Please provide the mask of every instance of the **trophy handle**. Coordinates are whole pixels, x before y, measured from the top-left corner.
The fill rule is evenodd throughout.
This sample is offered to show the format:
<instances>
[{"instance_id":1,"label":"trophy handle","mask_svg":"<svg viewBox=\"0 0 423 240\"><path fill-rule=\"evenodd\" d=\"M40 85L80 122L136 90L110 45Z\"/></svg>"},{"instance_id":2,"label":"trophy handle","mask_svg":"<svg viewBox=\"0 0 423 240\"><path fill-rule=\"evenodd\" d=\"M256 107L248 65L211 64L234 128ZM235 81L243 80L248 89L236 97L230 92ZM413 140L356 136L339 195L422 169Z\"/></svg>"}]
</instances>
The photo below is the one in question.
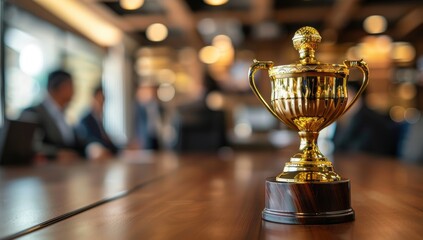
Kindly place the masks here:
<instances>
[{"instance_id":1,"label":"trophy handle","mask_svg":"<svg viewBox=\"0 0 423 240\"><path fill-rule=\"evenodd\" d=\"M359 69L360 69L363 74L362 84L360 88L355 96L352 100L347 106L343 112L343 114L347 112L351 107L358 99L358 98L363 92L367 86L368 84L368 77L369 69L367 63L363 61L363 59L356 61L347 61L349 60L344 61L344 64L349 68L355 67Z\"/></svg>"},{"instance_id":2,"label":"trophy handle","mask_svg":"<svg viewBox=\"0 0 423 240\"><path fill-rule=\"evenodd\" d=\"M255 59L254 58L252 66L250 66L248 74L250 86L254 93L257 97L272 115L273 115L278 119L282 121L276 112L270 106L262 96L259 91L255 83L255 79L254 76L256 71L259 70L267 70L273 66L275 64L271 61L259 61Z\"/></svg>"}]
</instances>

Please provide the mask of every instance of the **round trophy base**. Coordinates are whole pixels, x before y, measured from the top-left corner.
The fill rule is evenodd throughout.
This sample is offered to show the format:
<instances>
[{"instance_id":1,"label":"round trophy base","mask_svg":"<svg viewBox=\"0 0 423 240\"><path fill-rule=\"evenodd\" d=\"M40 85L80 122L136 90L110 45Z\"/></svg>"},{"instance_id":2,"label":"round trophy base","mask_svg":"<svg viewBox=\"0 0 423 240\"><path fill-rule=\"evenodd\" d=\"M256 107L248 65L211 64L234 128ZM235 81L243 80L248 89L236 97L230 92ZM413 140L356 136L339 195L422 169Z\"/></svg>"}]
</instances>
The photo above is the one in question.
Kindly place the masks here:
<instances>
[{"instance_id":1,"label":"round trophy base","mask_svg":"<svg viewBox=\"0 0 423 240\"><path fill-rule=\"evenodd\" d=\"M286 182L280 182L273 178L267 178L266 183L265 208L262 213L263 220L279 223L290 224L330 224L346 222L354 220L355 215L350 203L350 185L349 180L344 179L339 181L329 182L298 183Z\"/></svg>"}]
</instances>

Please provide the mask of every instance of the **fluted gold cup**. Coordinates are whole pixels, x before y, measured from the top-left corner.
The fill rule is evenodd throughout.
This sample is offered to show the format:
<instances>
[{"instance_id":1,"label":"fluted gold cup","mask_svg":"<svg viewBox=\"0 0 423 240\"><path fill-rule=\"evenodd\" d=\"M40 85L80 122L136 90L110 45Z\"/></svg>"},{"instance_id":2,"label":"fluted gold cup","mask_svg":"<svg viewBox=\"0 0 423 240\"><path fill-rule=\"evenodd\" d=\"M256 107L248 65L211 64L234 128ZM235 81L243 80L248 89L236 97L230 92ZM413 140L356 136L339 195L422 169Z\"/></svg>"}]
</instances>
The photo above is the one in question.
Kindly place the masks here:
<instances>
[{"instance_id":1,"label":"fluted gold cup","mask_svg":"<svg viewBox=\"0 0 423 240\"><path fill-rule=\"evenodd\" d=\"M301 140L299 151L285 165L283 172L276 177L277 181L294 182L328 182L341 180L340 176L334 172L331 162L320 151L317 145L317 139L320 131L332 123L350 109L368 84L368 67L364 61L346 61L342 64L322 64L316 60L314 53L321 39L317 30L311 27L303 27L296 32L293 38L294 48L300 52L300 60L294 64L277 66L271 61L254 61L249 70L249 78L251 89L267 109L277 118L289 127L298 131ZM256 71L261 69L268 70L272 88L270 105L261 95L256 85L254 77ZM348 97L347 86L349 71L352 66L362 70L363 76L361 88L348 104Z\"/></svg>"},{"instance_id":2,"label":"fluted gold cup","mask_svg":"<svg viewBox=\"0 0 423 240\"><path fill-rule=\"evenodd\" d=\"M341 64L328 64L320 63L315 57L315 52L321 39L317 30L311 27L303 27L296 32L293 38L294 48L299 51L300 59L295 64L275 66L272 61L254 61L249 70L249 78L251 89L270 113L289 127L297 131L301 140L299 150L286 162L282 174L266 179L265 207L262 214L264 220L278 223L297 224L317 224L340 223L354 220L355 215L351 206L350 195L350 180L341 177L335 172L331 162L320 151L317 145L318 136L320 131L335 121L350 109L365 89L368 83L368 66L363 60L353 61L346 60ZM254 76L257 70L267 70L269 75L272 88L271 92L270 103L266 101L257 88ZM356 95L349 101L347 87L350 68L358 68L363 74L362 84Z\"/></svg>"}]
</instances>

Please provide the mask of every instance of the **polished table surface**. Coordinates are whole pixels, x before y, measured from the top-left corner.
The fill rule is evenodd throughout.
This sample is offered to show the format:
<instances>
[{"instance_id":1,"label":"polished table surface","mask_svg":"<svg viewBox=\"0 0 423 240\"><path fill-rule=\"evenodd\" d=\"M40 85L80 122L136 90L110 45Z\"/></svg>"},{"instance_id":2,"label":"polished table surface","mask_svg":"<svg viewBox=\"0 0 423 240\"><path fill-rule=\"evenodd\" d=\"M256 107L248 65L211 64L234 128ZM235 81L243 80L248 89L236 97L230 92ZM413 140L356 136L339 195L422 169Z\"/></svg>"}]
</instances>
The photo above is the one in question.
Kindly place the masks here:
<instances>
[{"instance_id":1,"label":"polished table surface","mask_svg":"<svg viewBox=\"0 0 423 240\"><path fill-rule=\"evenodd\" d=\"M336 171L342 176L351 179L352 203L357 219L353 222L329 225L285 225L262 221L260 216L264 206L264 186L266 178L278 174L291 153L282 151L240 152L217 154L183 154L165 153L143 154L129 161L122 159L100 163L84 162L64 163L53 163L32 167L0 167L0 239L72 211L108 198L114 199L25 235L19 239L423 239L423 167L401 163L399 160L367 155L337 155L333 157Z\"/></svg>"}]
</instances>

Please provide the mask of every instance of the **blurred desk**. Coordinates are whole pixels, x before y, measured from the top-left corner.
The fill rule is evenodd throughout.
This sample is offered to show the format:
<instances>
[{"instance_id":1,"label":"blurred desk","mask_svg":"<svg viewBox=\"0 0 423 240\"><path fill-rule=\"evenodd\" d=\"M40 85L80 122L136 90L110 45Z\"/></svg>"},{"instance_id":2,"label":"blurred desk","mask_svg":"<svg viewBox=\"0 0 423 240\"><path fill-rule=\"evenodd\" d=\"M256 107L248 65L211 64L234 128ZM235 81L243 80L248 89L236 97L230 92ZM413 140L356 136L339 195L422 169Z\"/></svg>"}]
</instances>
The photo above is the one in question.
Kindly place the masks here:
<instances>
[{"instance_id":1,"label":"blurred desk","mask_svg":"<svg viewBox=\"0 0 423 240\"><path fill-rule=\"evenodd\" d=\"M223 156L211 154L191 154L187 155L157 154L149 157L154 161L147 164L116 162L102 164L82 163L70 166L52 165L36 167L35 169L4 169L0 170L1 187L0 191L2 200L0 210L1 223L0 236L4 236L29 226L41 220L61 214L80 206L144 182L143 186L128 195L101 205L25 236L21 239L419 239L423 234L423 167L402 164L398 160L364 155L339 155L334 157L336 170L343 176L351 179L352 191L352 205L356 213L356 220L350 223L309 226L276 224L262 221L261 214L264 204L264 188L265 178L276 175L282 168L284 163L291 153L281 152L251 153L246 152ZM29 224L25 218L32 215L38 216ZM25 191L30 191L30 196L24 196Z\"/></svg>"}]
</instances>

